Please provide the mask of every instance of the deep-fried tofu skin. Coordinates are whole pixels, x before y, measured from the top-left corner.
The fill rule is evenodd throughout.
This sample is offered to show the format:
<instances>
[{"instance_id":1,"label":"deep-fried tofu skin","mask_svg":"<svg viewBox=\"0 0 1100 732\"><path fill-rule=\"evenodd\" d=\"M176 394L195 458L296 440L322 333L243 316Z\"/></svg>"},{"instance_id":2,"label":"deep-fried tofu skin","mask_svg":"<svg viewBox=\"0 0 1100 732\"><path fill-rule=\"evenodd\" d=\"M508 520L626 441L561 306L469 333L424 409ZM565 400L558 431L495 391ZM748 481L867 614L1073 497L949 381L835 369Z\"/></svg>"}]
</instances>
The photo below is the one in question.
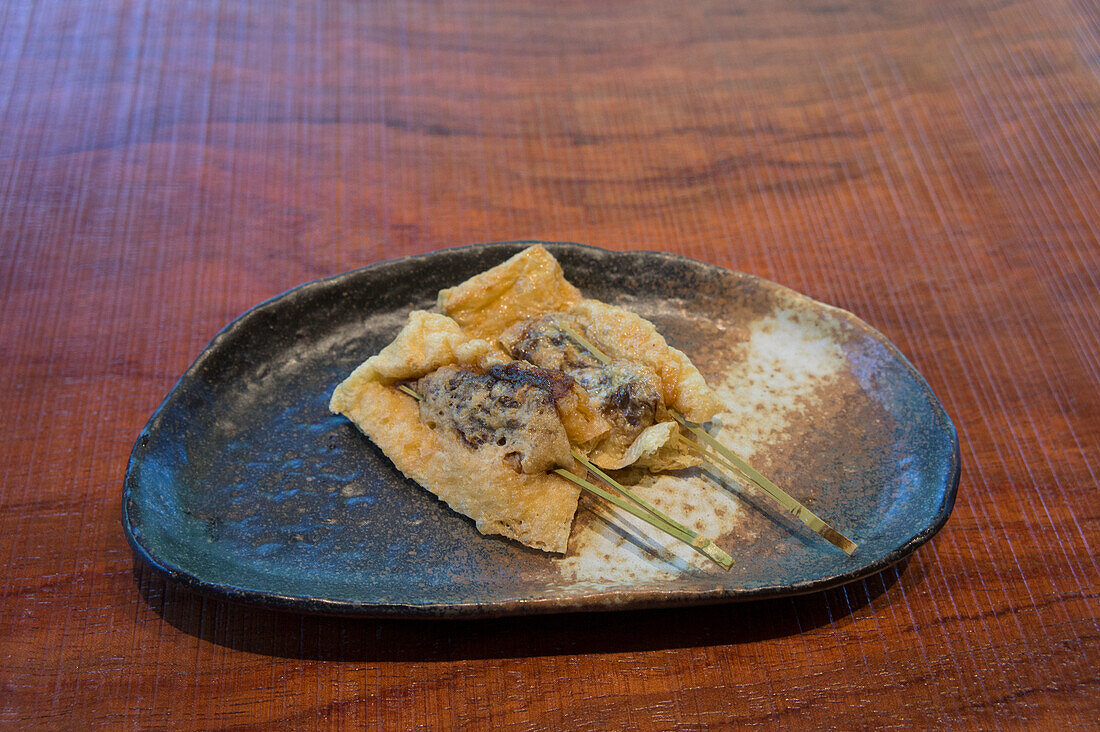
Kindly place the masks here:
<instances>
[{"instance_id":1,"label":"deep-fried tofu skin","mask_svg":"<svg viewBox=\"0 0 1100 732\"><path fill-rule=\"evenodd\" d=\"M720 405L698 372L685 355L669 346L650 323L629 310L585 299L564 313L551 313L514 323L497 340L511 357L526 359L541 367L562 370L585 392L586 414L602 416L602 423L589 419L589 439L575 441L593 462L603 468L618 469L634 464L654 470L678 469L698 464L699 456L675 438L678 430L667 411L671 406L697 422L711 419ZM592 344L608 364L584 344Z\"/></svg>"},{"instance_id":2,"label":"deep-fried tofu skin","mask_svg":"<svg viewBox=\"0 0 1100 732\"><path fill-rule=\"evenodd\" d=\"M584 323L587 337L610 357L642 363L654 371L660 378L664 403L680 412L689 420L701 423L710 420L721 410L721 403L698 370L684 353L670 346L651 323L640 316L624 308L586 298L570 309L569 313Z\"/></svg>"},{"instance_id":3,"label":"deep-fried tofu skin","mask_svg":"<svg viewBox=\"0 0 1100 732\"><path fill-rule=\"evenodd\" d=\"M422 421L419 401L395 388L397 383L421 378L442 368L460 367L481 372L497 365L489 342L467 338L455 322L445 316L415 311L397 338L377 355L367 360L336 388L330 402L331 411L345 415L374 442L402 473L433 493L455 510L473 520L483 534L499 534L546 552L565 553L580 489L553 473L517 471L516 439L474 445L454 428L433 429ZM540 424L553 422L543 409L539 414ZM562 461L561 445L555 445L554 460Z\"/></svg>"},{"instance_id":4,"label":"deep-fried tofu skin","mask_svg":"<svg viewBox=\"0 0 1100 732\"><path fill-rule=\"evenodd\" d=\"M617 469L634 465L657 471L697 465L699 458L676 439L680 429L667 412L672 407L694 422L709 421L721 405L687 356L669 345L650 322L623 308L586 299L565 279L560 265L542 246L532 246L499 265L439 293L438 304L445 314L415 311L393 342L359 367L334 390L329 408L347 416L409 477L473 520L482 533L497 533L550 552L565 552L580 489L549 471L556 466L575 469L569 450L576 447L602 468ZM396 389L400 383L417 388L420 400Z\"/></svg>"},{"instance_id":5,"label":"deep-fried tofu skin","mask_svg":"<svg viewBox=\"0 0 1100 732\"><path fill-rule=\"evenodd\" d=\"M512 323L549 312L566 310L582 300L580 292L566 280L559 264L540 244L524 250L502 263L469 279L455 287L440 290L437 303L445 313L452 318L472 337L494 340Z\"/></svg>"}]
</instances>

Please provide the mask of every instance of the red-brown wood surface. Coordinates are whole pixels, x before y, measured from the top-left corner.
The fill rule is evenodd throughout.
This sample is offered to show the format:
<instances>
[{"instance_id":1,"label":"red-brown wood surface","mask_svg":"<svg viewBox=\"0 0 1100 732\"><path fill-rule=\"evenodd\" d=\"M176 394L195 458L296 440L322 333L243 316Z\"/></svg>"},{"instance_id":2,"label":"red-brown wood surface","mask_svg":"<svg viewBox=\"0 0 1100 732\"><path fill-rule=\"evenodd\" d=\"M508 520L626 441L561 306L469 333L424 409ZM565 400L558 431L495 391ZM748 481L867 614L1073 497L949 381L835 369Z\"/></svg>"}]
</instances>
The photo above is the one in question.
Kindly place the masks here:
<instances>
[{"instance_id":1,"label":"red-brown wood surface","mask_svg":"<svg viewBox=\"0 0 1100 732\"><path fill-rule=\"evenodd\" d=\"M1084 0L823 2L564 3L544 2L43 2L5 2L0 10L0 507L0 723L8 727L325 726L693 729L720 725L1002 727L1086 724L1100 715L1097 448L1100 443L1100 204L1100 12ZM267 612L195 597L135 565L119 524L121 482L132 440L179 375L218 329L248 307L301 282L388 258L460 244L516 238L574 240L616 249L663 249L757 274L855 312L893 340L928 379L960 430L963 472L957 505L944 531L901 566L845 588L795 599L659 612L427 623L325 619Z\"/></svg>"}]
</instances>

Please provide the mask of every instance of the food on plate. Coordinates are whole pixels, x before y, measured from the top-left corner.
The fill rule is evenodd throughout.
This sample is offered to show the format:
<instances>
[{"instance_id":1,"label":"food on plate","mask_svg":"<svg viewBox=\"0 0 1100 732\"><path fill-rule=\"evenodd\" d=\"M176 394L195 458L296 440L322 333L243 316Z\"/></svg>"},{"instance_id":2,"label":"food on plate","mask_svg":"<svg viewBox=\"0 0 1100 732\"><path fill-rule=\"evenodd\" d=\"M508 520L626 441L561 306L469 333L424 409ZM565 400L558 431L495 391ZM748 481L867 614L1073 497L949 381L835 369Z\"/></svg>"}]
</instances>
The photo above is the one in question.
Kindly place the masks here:
<instances>
[{"instance_id":1,"label":"food on plate","mask_svg":"<svg viewBox=\"0 0 1100 732\"><path fill-rule=\"evenodd\" d=\"M697 424L711 419L721 408L717 397L685 354L669 346L651 323L624 308L585 298L565 277L560 266L547 250L538 244L438 295L438 312L413 311L394 341L363 363L335 389L330 402L331 411L345 415L381 449L400 471L473 521L483 534L499 534L547 552L565 553L581 488L555 471L583 472L585 465L612 471L632 466L657 472L699 464L700 455L683 440L676 414Z\"/></svg>"}]
</instances>

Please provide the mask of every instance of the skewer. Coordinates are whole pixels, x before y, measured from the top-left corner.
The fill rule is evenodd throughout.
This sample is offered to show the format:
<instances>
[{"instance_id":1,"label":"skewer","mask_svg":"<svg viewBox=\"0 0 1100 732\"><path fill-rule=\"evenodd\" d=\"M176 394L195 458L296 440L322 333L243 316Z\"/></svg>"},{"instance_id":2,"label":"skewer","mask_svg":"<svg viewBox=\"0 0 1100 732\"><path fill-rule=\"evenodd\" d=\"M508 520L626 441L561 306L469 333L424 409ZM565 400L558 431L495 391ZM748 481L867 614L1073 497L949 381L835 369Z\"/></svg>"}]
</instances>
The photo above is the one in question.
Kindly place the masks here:
<instances>
[{"instance_id":1,"label":"skewer","mask_svg":"<svg viewBox=\"0 0 1100 732\"><path fill-rule=\"evenodd\" d=\"M560 322L556 322L556 326L585 349L589 351L594 357L604 365L611 364L611 359L594 345L579 333Z\"/></svg>"},{"instance_id":2,"label":"skewer","mask_svg":"<svg viewBox=\"0 0 1100 732\"><path fill-rule=\"evenodd\" d=\"M689 545L727 570L733 565L733 559L709 539L673 521L659 518L664 515L648 504L635 497L633 503L618 496L563 468L556 468L553 472L638 518L658 529Z\"/></svg>"},{"instance_id":3,"label":"skewer","mask_svg":"<svg viewBox=\"0 0 1100 732\"><path fill-rule=\"evenodd\" d=\"M810 510L764 476L702 429L698 424L690 422L674 409L669 409L669 414L678 422L694 434L703 443L718 454L711 453L702 445L682 435L679 437L713 464L731 471L742 476L747 481L761 490L817 533L850 556L854 553L858 546Z\"/></svg>"},{"instance_id":4,"label":"skewer","mask_svg":"<svg viewBox=\"0 0 1100 732\"><path fill-rule=\"evenodd\" d=\"M586 468L613 488L629 498L629 501L618 496L563 468L557 468L553 471L584 489L622 509L660 530L689 545L727 570L733 565L733 559L710 539L705 537L675 521L631 492L587 460L584 456L571 448L571 453ZM423 399L422 395L403 384L398 384L397 389L419 400Z\"/></svg>"},{"instance_id":5,"label":"skewer","mask_svg":"<svg viewBox=\"0 0 1100 732\"><path fill-rule=\"evenodd\" d=\"M397 389L413 397L419 401L423 401L423 396L418 393L412 389L403 384L397 385Z\"/></svg>"},{"instance_id":6,"label":"skewer","mask_svg":"<svg viewBox=\"0 0 1100 732\"><path fill-rule=\"evenodd\" d=\"M578 451L571 449L573 456L588 470L639 506L646 510L656 517L689 537L691 546L710 558L728 571L733 563L733 559L710 539L679 523L642 499L629 490L588 460Z\"/></svg>"},{"instance_id":7,"label":"skewer","mask_svg":"<svg viewBox=\"0 0 1100 732\"><path fill-rule=\"evenodd\" d=\"M676 437L717 468L730 471L734 480L751 484L765 493L815 532L850 556L855 552L858 546L711 436L697 424L689 421L676 410L671 408L667 411L677 422L695 435L703 445L679 433ZM629 499L629 502L564 469L558 468L554 472L691 546L728 570L732 565L733 559L711 540L678 523L638 497L586 459L583 455L571 449L573 456L591 473ZM563 331L603 362L609 362L607 356L576 332L559 324ZM406 385L397 385L399 390L419 400L424 398Z\"/></svg>"}]
</instances>

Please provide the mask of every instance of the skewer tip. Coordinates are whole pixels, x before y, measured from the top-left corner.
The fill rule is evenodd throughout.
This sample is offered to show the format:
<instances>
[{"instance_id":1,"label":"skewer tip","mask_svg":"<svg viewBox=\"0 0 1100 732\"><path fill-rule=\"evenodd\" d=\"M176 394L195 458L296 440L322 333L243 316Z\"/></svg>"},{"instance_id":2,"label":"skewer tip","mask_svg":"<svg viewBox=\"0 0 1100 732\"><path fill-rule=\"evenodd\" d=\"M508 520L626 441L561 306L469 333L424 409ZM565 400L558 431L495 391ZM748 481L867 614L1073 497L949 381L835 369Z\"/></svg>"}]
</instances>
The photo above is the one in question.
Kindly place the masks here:
<instances>
[{"instance_id":1,"label":"skewer tip","mask_svg":"<svg viewBox=\"0 0 1100 732\"><path fill-rule=\"evenodd\" d=\"M846 553L848 556L852 556L858 547L858 545L831 527L826 527L821 531L821 535L827 540Z\"/></svg>"}]
</instances>

